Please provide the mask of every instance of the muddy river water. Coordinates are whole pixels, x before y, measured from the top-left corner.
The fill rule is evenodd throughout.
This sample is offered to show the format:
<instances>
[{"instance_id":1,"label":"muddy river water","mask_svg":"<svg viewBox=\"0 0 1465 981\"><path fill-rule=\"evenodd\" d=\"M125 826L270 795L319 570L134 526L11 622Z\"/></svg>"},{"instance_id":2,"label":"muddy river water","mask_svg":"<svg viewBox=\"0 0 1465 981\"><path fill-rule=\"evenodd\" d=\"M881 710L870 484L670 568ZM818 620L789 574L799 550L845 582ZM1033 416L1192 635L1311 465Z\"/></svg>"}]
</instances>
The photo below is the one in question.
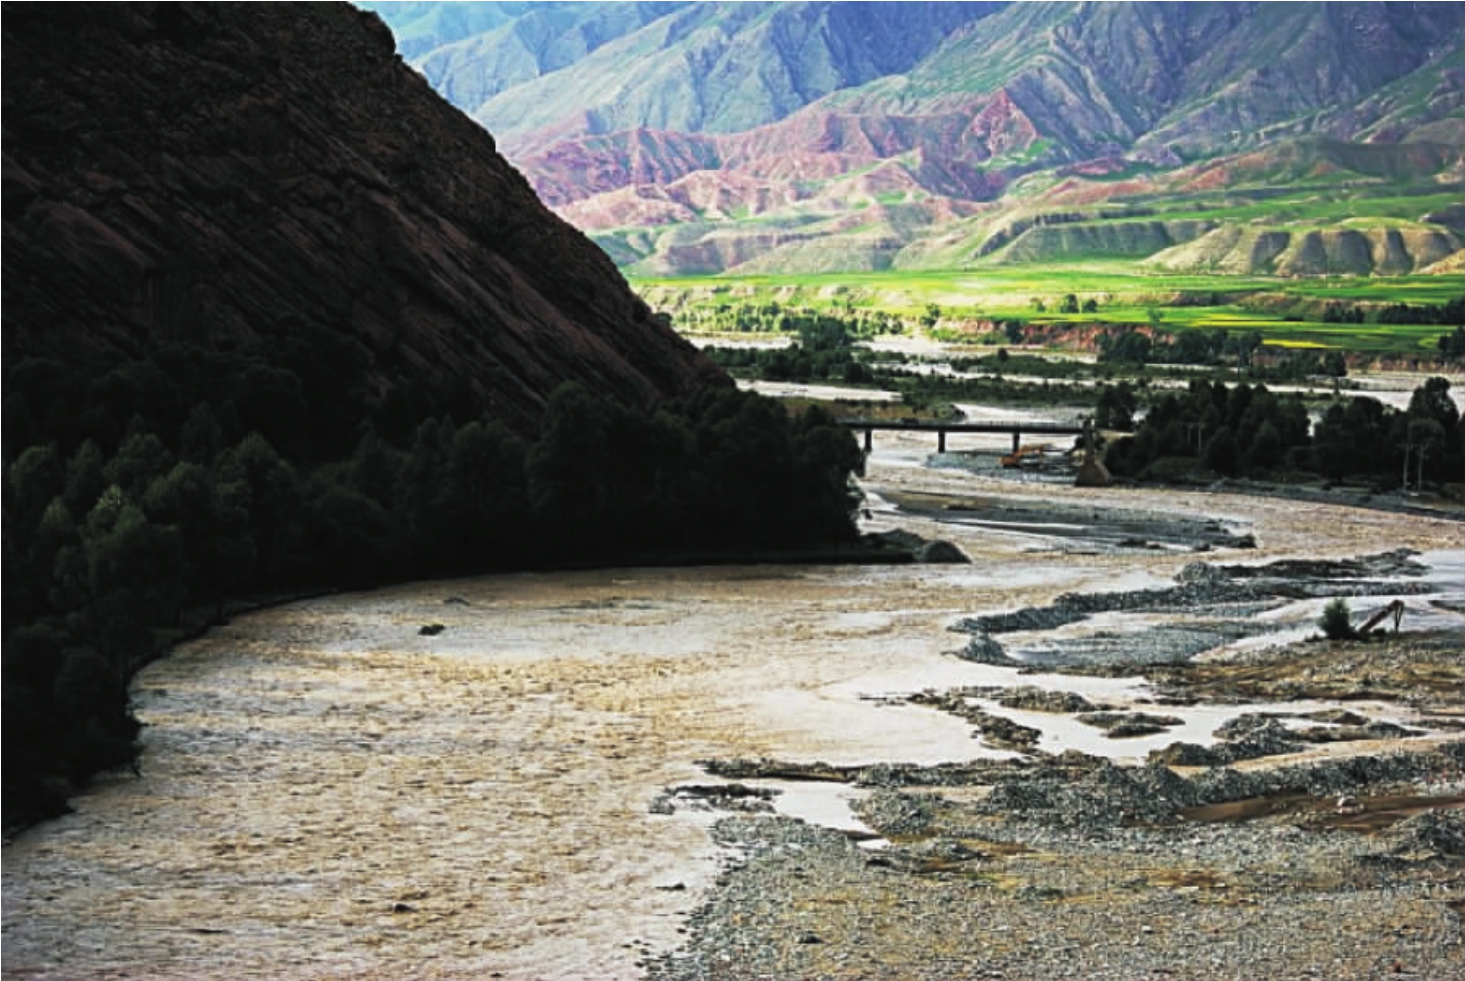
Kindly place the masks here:
<instances>
[{"instance_id":1,"label":"muddy river water","mask_svg":"<svg viewBox=\"0 0 1465 981\"><path fill-rule=\"evenodd\" d=\"M947 629L959 617L1049 602L1057 593L1161 586L1196 555L1178 550L1083 550L1033 535L897 515L876 505L866 523L952 539L975 560L964 566L627 569L431 582L307 601L243 616L146 669L134 685L138 715L146 724L141 772L106 777L75 801L76 813L22 834L3 850L3 970L4 978L639 978L642 957L670 948L719 867L703 814L651 814L647 805L666 786L708 779L694 762L708 757L759 756L839 763L961 760L988 753L959 719L891 697L926 688L1017 683L1013 671L948 657L965 639ZM873 489L1081 501L1218 518L1257 537L1258 551L1217 553L1223 561L1259 561L1283 556L1342 557L1408 546L1425 552L1446 592L1465 562L1460 523L1272 499L1023 485L919 465L929 448L912 436L878 442L866 482ZM788 787L778 806L816 821L849 824L844 787ZM1044 746L1142 755L1153 743L1115 743L1070 729L1050 728ZM1120 701L1143 693L1135 680L1020 679ZM1202 741L1227 712L1210 707L1166 738ZM1290 612L1297 625L1317 613L1304 605ZM426 623L445 625L436 637L418 634Z\"/></svg>"}]
</instances>

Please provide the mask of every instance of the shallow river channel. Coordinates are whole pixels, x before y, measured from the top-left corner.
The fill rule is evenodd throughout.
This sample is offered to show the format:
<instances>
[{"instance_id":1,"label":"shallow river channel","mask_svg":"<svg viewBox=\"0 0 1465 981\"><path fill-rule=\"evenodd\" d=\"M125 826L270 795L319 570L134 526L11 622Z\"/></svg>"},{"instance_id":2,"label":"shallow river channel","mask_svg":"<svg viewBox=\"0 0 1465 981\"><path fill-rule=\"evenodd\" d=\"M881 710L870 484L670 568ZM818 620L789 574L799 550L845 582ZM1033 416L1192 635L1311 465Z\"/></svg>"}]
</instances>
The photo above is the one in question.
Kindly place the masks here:
<instances>
[{"instance_id":1,"label":"shallow river channel","mask_svg":"<svg viewBox=\"0 0 1465 981\"><path fill-rule=\"evenodd\" d=\"M1177 549L1087 550L1053 538L904 516L872 499L867 528L900 527L957 542L975 561L957 566L623 569L423 583L297 603L243 616L146 669L134 685L138 717L146 723L140 772L108 776L75 801L76 813L24 833L3 847L3 974L5 978L640 978L638 960L669 949L720 867L702 813L651 814L647 805L666 787L709 780L695 760L750 755L838 763L960 760L989 754L962 720L897 698L925 688L1032 683L1119 700L1143 696L1140 682L1029 676L948 656L966 640L948 628L961 617L1047 603L1060 592L1160 587L1197 554ZM1257 551L1222 550L1202 557L1227 562L1350 556L1408 546L1425 552L1443 591L1459 599L1465 540L1459 523L1263 498L1028 485L920 465L930 447L914 436L879 438L866 481L870 489L1090 502L1216 518L1257 538ZM843 785L785 786L776 806L812 821L853 828ZM1142 757L1156 742L1107 740L1073 726L1049 732L1044 746ZM1200 707L1186 729L1161 738L1200 741L1235 708ZM1270 614L1296 632L1317 616L1317 602ZM1446 624L1453 616L1412 597L1421 615ZM430 622L445 626L436 637L418 634Z\"/></svg>"}]
</instances>

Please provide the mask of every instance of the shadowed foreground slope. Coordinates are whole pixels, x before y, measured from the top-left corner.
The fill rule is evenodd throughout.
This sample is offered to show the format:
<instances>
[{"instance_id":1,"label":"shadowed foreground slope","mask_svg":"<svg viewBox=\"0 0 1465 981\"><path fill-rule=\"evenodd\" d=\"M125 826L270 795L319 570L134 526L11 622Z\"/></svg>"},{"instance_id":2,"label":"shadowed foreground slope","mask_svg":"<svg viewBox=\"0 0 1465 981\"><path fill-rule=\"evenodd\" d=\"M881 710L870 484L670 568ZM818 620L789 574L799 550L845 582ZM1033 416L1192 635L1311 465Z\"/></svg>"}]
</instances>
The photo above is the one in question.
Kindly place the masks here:
<instances>
[{"instance_id":1,"label":"shadowed foreground slope","mask_svg":"<svg viewBox=\"0 0 1465 981\"><path fill-rule=\"evenodd\" d=\"M439 97L395 55L390 33L375 16L338 5L109 5L88 9L42 7L7 10L4 31L4 356L80 359L135 355L170 342L233 349L304 339L339 362L345 397L367 410L401 387L465 389L518 432L531 427L555 386L573 379L637 405L682 392L714 373L694 350L650 318L601 251L546 210L520 175L497 154L493 138Z\"/></svg>"}]
</instances>

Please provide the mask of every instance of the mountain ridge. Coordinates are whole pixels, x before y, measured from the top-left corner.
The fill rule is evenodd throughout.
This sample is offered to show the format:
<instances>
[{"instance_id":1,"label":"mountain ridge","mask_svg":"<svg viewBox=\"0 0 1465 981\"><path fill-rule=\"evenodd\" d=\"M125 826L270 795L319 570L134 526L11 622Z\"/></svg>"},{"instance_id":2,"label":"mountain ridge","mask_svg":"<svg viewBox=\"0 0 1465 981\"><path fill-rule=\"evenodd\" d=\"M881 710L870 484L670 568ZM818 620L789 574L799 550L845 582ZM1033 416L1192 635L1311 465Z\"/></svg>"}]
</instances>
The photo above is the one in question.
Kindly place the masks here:
<instances>
[{"instance_id":1,"label":"mountain ridge","mask_svg":"<svg viewBox=\"0 0 1465 981\"><path fill-rule=\"evenodd\" d=\"M879 268L936 254L926 240L950 232L947 219L993 208L1015 214L1065 207L1074 197L1120 202L1225 186L1249 192L1267 166L1279 173L1320 138L1357 150L1332 149L1316 173L1289 174L1285 185L1321 194L1356 193L1370 179L1380 190L1455 187L1465 170L1465 70L1457 65L1465 40L1465 23L1449 5L1093 3L939 5L941 10L884 4L803 3L779 5L687 3L626 31L579 59L464 109L488 124L546 202L586 230L631 273L675 273L679 254L758 254L760 267L777 263L761 252L770 240L805 241L821 223L829 250L849 252L852 268ZM933 217L925 226L907 221L880 250L835 229L852 227L842 218L897 196ZM676 185L693 174L720 186L716 216L691 206ZM1388 172L1349 170L1372 147L1399 147L1414 142L1446 150L1383 150ZM868 60L872 35L889 39L890 54L879 67ZM888 188L872 196L860 177L877 169ZM686 249L697 229L708 238L705 249ZM751 246L728 247L739 236Z\"/></svg>"}]
</instances>

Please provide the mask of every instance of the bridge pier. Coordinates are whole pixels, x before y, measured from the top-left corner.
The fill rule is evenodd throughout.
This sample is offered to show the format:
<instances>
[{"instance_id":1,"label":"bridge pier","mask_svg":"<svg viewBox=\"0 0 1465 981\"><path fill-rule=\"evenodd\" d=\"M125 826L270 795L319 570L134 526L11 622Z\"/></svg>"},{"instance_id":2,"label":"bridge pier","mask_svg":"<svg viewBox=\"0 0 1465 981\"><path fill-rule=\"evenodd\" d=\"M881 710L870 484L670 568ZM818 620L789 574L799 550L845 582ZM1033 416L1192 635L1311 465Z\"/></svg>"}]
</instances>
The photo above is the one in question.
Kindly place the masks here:
<instances>
[{"instance_id":1,"label":"bridge pier","mask_svg":"<svg viewBox=\"0 0 1465 981\"><path fill-rule=\"evenodd\" d=\"M872 452L873 442L873 429L867 427L864 431L864 451L867 455Z\"/></svg>"},{"instance_id":2,"label":"bridge pier","mask_svg":"<svg viewBox=\"0 0 1465 981\"><path fill-rule=\"evenodd\" d=\"M1019 452L1021 441L1021 429L1013 429L1012 452L1015 453Z\"/></svg>"},{"instance_id":3,"label":"bridge pier","mask_svg":"<svg viewBox=\"0 0 1465 981\"><path fill-rule=\"evenodd\" d=\"M943 428L938 428L938 453L946 453L946 430Z\"/></svg>"}]
</instances>

